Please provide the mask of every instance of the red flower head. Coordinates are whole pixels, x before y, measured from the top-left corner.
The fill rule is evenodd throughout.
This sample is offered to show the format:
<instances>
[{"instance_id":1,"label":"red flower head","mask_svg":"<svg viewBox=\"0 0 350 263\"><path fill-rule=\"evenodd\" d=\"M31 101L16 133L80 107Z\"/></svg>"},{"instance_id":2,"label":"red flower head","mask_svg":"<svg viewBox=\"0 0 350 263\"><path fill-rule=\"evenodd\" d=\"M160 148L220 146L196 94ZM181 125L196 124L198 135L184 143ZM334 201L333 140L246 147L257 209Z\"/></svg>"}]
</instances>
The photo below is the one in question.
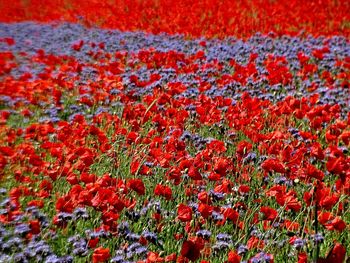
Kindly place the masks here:
<instances>
[{"instance_id":1,"label":"red flower head","mask_svg":"<svg viewBox=\"0 0 350 263\"><path fill-rule=\"evenodd\" d=\"M164 196L166 200L171 200L172 198L172 191L170 187L161 185L162 184L157 184L154 190L154 194L157 196Z\"/></svg>"},{"instance_id":2,"label":"red flower head","mask_svg":"<svg viewBox=\"0 0 350 263\"><path fill-rule=\"evenodd\" d=\"M37 220L33 220L29 222L30 230L31 228L31 233L35 235L40 233L41 229L40 231L40 222Z\"/></svg>"},{"instance_id":3,"label":"red flower head","mask_svg":"<svg viewBox=\"0 0 350 263\"><path fill-rule=\"evenodd\" d=\"M204 203L200 203L198 206L198 211L202 214L200 215L204 218L208 218L212 213L213 209L211 206Z\"/></svg>"},{"instance_id":4,"label":"red flower head","mask_svg":"<svg viewBox=\"0 0 350 263\"><path fill-rule=\"evenodd\" d=\"M164 262L164 258L160 257L157 253L153 252L149 252L147 258L147 262L152 263L160 262Z\"/></svg>"},{"instance_id":5,"label":"red flower head","mask_svg":"<svg viewBox=\"0 0 350 263\"><path fill-rule=\"evenodd\" d=\"M193 166L192 165L189 169L188 173L189 177L190 177L194 180L201 180L202 178L202 176L198 170L198 169Z\"/></svg>"},{"instance_id":6,"label":"red flower head","mask_svg":"<svg viewBox=\"0 0 350 263\"><path fill-rule=\"evenodd\" d=\"M308 257L306 253L304 252L300 253L298 255L298 263L307 263L308 261Z\"/></svg>"},{"instance_id":7,"label":"red flower head","mask_svg":"<svg viewBox=\"0 0 350 263\"><path fill-rule=\"evenodd\" d=\"M182 246L181 253L182 256L185 257L191 261L196 261L200 256L200 251L202 247L202 246L200 243L189 240L185 240Z\"/></svg>"},{"instance_id":8,"label":"red flower head","mask_svg":"<svg viewBox=\"0 0 350 263\"><path fill-rule=\"evenodd\" d=\"M275 159L268 159L264 161L261 166L267 172L273 171L279 173L285 173L286 171L285 166L279 160Z\"/></svg>"},{"instance_id":9,"label":"red flower head","mask_svg":"<svg viewBox=\"0 0 350 263\"><path fill-rule=\"evenodd\" d=\"M110 252L108 248L104 248L100 247L95 249L93 255L92 254L92 259L93 263L103 262L107 261L110 257Z\"/></svg>"},{"instance_id":10,"label":"red flower head","mask_svg":"<svg viewBox=\"0 0 350 263\"><path fill-rule=\"evenodd\" d=\"M278 215L277 211L275 209L268 207L263 207L265 206L261 207L260 212L264 214L264 219L267 220L275 220L275 219Z\"/></svg>"},{"instance_id":11,"label":"red flower head","mask_svg":"<svg viewBox=\"0 0 350 263\"><path fill-rule=\"evenodd\" d=\"M128 187L135 191L136 192L140 195L144 195L145 193L145 187L143 181L140 179L131 179L128 183Z\"/></svg>"},{"instance_id":12,"label":"red flower head","mask_svg":"<svg viewBox=\"0 0 350 263\"><path fill-rule=\"evenodd\" d=\"M241 258L236 252L232 251L231 250L228 254L228 258L227 262L230 263L237 263L241 262Z\"/></svg>"},{"instance_id":13,"label":"red flower head","mask_svg":"<svg viewBox=\"0 0 350 263\"><path fill-rule=\"evenodd\" d=\"M178 208L178 219L184 222L189 221L191 221L192 217L192 209L190 207L183 204L180 204Z\"/></svg>"},{"instance_id":14,"label":"red flower head","mask_svg":"<svg viewBox=\"0 0 350 263\"><path fill-rule=\"evenodd\" d=\"M343 245L339 243L335 243L335 244L331 250L329 252L326 258L321 258L317 260L317 263L343 263L345 259L346 251L346 250Z\"/></svg>"}]
</instances>

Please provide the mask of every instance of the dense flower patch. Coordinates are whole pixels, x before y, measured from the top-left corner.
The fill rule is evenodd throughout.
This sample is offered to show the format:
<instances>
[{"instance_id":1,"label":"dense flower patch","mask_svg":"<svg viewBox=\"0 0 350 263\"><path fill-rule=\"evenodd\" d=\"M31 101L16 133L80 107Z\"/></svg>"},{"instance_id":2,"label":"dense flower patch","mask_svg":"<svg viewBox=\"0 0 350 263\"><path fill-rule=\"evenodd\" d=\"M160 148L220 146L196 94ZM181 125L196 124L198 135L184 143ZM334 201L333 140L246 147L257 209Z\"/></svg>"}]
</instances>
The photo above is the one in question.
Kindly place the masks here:
<instances>
[{"instance_id":1,"label":"dense flower patch","mask_svg":"<svg viewBox=\"0 0 350 263\"><path fill-rule=\"evenodd\" d=\"M140 30L156 34L163 32L174 34L183 34L194 37L218 37L223 38L227 36L249 37L258 32L265 34L272 32L279 36L284 35L311 34L315 36L341 34L349 37L350 29L350 1L325 0L315 1L292 0L286 1L262 0L249 1L239 0L209 0L201 1L179 0L146 0L142 1L134 0L101 1L91 0L82 1L78 0L71 0L67 1L59 0L44 1L38 0L23 1L19 0L0 1L1 14L0 22L28 21L49 22L55 21L78 22L90 27L96 25L100 27L118 29L123 31Z\"/></svg>"},{"instance_id":2,"label":"dense flower patch","mask_svg":"<svg viewBox=\"0 0 350 263\"><path fill-rule=\"evenodd\" d=\"M297 5L295 20L291 20L291 13L278 1L263 5L259 0L249 4L270 11L285 11L285 21L278 18L281 26L300 24L300 18L316 24L303 26L308 33L325 34L329 37L291 36L301 28L278 30L270 25L276 18L266 16L267 22L255 27L248 23L223 31L225 18L218 13L243 21L247 13L233 14L251 8L235 2L240 9L227 9L210 1L193 7L194 13L207 7L218 22L203 19L202 23L182 24L174 18L183 2L180 1L169 7L160 0L157 14L143 8L142 2L123 4L133 10L134 19L126 20L125 15L117 20L107 19L100 26L113 27L123 31L87 28L77 24L41 25L33 23L0 24L0 262L344 262L350 253L350 44L347 37L346 3L339 5L336 2L323 3L322 7L308 2ZM52 0L40 17L30 11L30 5L41 5L31 0L27 10L13 3L17 15L20 10L29 12L11 20L22 20L24 18L46 21L60 17L61 8L52 9L56 2ZM94 15L108 14L105 4L96 4L94 12L81 5L86 20L96 23ZM126 29L156 30L203 37L188 39L187 36L123 32ZM336 13L332 26L324 24L317 29L320 18ZM160 19L141 23L140 9L143 13ZM63 18L73 22L74 1ZM266 33L268 28L284 36L254 34L257 30ZM204 23L211 22L214 28L200 31ZM298 12L311 12L315 8L320 11L301 17ZM205 37L234 35L220 40ZM235 37L250 36L246 41ZM172 11L173 16L168 15L167 7Z\"/></svg>"}]
</instances>

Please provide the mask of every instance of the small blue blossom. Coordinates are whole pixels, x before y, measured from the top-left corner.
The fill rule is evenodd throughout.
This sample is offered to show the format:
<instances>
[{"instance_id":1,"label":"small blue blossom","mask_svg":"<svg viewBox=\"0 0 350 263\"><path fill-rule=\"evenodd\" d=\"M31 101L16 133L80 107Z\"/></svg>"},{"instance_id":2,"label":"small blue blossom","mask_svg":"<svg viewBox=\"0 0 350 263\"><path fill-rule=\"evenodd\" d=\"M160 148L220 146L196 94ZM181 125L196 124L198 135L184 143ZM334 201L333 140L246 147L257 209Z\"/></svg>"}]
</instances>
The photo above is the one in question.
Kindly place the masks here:
<instances>
[{"instance_id":1,"label":"small blue blossom","mask_svg":"<svg viewBox=\"0 0 350 263\"><path fill-rule=\"evenodd\" d=\"M148 250L145 246L142 246L135 249L135 254L138 256L143 256L147 254Z\"/></svg>"},{"instance_id":2,"label":"small blue blossom","mask_svg":"<svg viewBox=\"0 0 350 263\"><path fill-rule=\"evenodd\" d=\"M127 234L125 238L127 238L125 239L131 242L134 242L139 241L140 237L140 235L134 233L131 233Z\"/></svg>"},{"instance_id":3,"label":"small blue blossom","mask_svg":"<svg viewBox=\"0 0 350 263\"><path fill-rule=\"evenodd\" d=\"M22 224L18 225L15 227L14 234L17 235L24 236L30 232L31 231L30 227L26 224Z\"/></svg>"},{"instance_id":4,"label":"small blue blossom","mask_svg":"<svg viewBox=\"0 0 350 263\"><path fill-rule=\"evenodd\" d=\"M294 241L293 245L296 249L300 249L304 247L306 243L306 241L302 239L299 238L295 240Z\"/></svg>"},{"instance_id":5,"label":"small blue blossom","mask_svg":"<svg viewBox=\"0 0 350 263\"><path fill-rule=\"evenodd\" d=\"M324 240L324 236L322 234L318 233L313 235L312 234L311 238L315 244L318 244L323 242Z\"/></svg>"},{"instance_id":6,"label":"small blue blossom","mask_svg":"<svg viewBox=\"0 0 350 263\"><path fill-rule=\"evenodd\" d=\"M153 243L157 241L158 238L156 233L147 231L146 230L142 232L142 236L148 241L153 242Z\"/></svg>"},{"instance_id":7,"label":"small blue blossom","mask_svg":"<svg viewBox=\"0 0 350 263\"><path fill-rule=\"evenodd\" d=\"M18 253L14 255L13 256L13 261L17 263L25 263L29 262L29 261L26 255L22 252L21 252L19 253Z\"/></svg>"},{"instance_id":8,"label":"small blue blossom","mask_svg":"<svg viewBox=\"0 0 350 263\"><path fill-rule=\"evenodd\" d=\"M224 216L222 214L215 211L212 212L212 217L214 221L215 222L219 221L224 220Z\"/></svg>"},{"instance_id":9,"label":"small blue blossom","mask_svg":"<svg viewBox=\"0 0 350 263\"><path fill-rule=\"evenodd\" d=\"M211 236L211 231L207 230L200 230L196 232L196 235L199 237L201 237L205 239L209 239Z\"/></svg>"},{"instance_id":10,"label":"small blue blossom","mask_svg":"<svg viewBox=\"0 0 350 263\"><path fill-rule=\"evenodd\" d=\"M112 258L110 262L113 263L124 263L125 261L124 262L124 257L122 256L116 256Z\"/></svg>"},{"instance_id":11,"label":"small blue blossom","mask_svg":"<svg viewBox=\"0 0 350 263\"><path fill-rule=\"evenodd\" d=\"M129 224L126 222L124 221L120 223L117 228L119 234L124 236L128 234L129 232L130 234Z\"/></svg>"},{"instance_id":12,"label":"small blue blossom","mask_svg":"<svg viewBox=\"0 0 350 263\"><path fill-rule=\"evenodd\" d=\"M221 241L219 241L215 243L212 247L213 250L216 251L220 251L228 249L230 245L229 243Z\"/></svg>"},{"instance_id":13,"label":"small blue blossom","mask_svg":"<svg viewBox=\"0 0 350 263\"><path fill-rule=\"evenodd\" d=\"M217 200L222 200L224 198L224 194L223 193L215 192L214 190L210 190L209 193L209 194L212 198L214 200L219 201Z\"/></svg>"},{"instance_id":14,"label":"small blue blossom","mask_svg":"<svg viewBox=\"0 0 350 263\"><path fill-rule=\"evenodd\" d=\"M243 255L247 253L248 251L248 247L244 245L239 245L237 249L237 250L238 255Z\"/></svg>"},{"instance_id":15,"label":"small blue blossom","mask_svg":"<svg viewBox=\"0 0 350 263\"><path fill-rule=\"evenodd\" d=\"M232 243L232 236L225 233L219 233L216 237L217 241L222 241L230 243Z\"/></svg>"}]
</instances>

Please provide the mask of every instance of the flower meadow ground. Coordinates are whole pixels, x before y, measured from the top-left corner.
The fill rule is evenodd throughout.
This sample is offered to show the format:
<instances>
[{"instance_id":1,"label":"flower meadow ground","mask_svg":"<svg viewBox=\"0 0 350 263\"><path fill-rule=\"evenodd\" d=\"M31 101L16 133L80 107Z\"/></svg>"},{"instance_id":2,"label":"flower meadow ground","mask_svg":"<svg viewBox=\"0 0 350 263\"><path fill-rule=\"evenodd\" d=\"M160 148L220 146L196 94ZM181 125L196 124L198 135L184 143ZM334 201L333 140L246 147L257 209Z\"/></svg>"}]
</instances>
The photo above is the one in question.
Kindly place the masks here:
<instances>
[{"instance_id":1,"label":"flower meadow ground","mask_svg":"<svg viewBox=\"0 0 350 263\"><path fill-rule=\"evenodd\" d=\"M350 6L348 1L290 1L292 8L278 1L199 1L191 10L189 1L163 1L80 2L76 1L12 1L0 1L0 10L4 10L0 26L0 262L38 262L57 263L80 262L214 262L222 263L293 262L346 263L350 253L350 41Z\"/></svg>"}]
</instances>

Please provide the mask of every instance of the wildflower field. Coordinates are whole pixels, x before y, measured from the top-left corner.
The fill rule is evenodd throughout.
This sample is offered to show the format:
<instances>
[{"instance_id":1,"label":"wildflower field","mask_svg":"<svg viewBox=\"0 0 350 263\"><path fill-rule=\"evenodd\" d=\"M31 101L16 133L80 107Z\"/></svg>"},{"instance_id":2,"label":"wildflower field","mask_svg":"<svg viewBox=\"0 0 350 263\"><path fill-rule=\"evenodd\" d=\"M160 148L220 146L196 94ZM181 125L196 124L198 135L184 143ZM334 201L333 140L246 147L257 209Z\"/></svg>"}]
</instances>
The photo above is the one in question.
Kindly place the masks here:
<instances>
[{"instance_id":1,"label":"wildflower field","mask_svg":"<svg viewBox=\"0 0 350 263\"><path fill-rule=\"evenodd\" d=\"M144 263L165 262L256 263L289 262L342 263L350 260L350 1L324 0L317 1L229 0L114 0L99 1L95 0L0 0L0 262L82 263L87 262Z\"/></svg>"}]
</instances>

